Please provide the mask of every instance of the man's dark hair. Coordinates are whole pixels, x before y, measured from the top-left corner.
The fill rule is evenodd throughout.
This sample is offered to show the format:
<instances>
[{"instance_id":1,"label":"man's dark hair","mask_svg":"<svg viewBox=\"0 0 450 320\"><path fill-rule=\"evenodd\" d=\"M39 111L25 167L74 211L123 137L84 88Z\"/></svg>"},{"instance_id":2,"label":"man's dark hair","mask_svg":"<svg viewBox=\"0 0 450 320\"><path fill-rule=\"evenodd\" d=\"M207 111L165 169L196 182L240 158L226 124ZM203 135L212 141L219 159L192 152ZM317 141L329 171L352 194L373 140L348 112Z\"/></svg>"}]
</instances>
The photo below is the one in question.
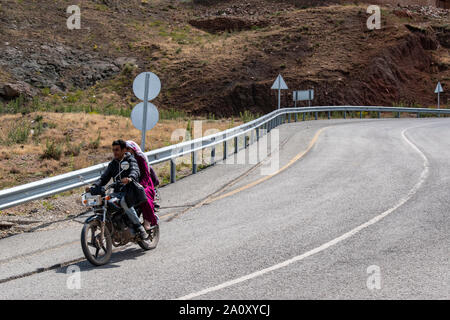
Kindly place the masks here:
<instances>
[{"instance_id":1,"label":"man's dark hair","mask_svg":"<svg viewBox=\"0 0 450 320\"><path fill-rule=\"evenodd\" d=\"M124 140L120 139L113 141L112 146L120 146L120 147L122 150L126 148L126 142Z\"/></svg>"}]
</instances>

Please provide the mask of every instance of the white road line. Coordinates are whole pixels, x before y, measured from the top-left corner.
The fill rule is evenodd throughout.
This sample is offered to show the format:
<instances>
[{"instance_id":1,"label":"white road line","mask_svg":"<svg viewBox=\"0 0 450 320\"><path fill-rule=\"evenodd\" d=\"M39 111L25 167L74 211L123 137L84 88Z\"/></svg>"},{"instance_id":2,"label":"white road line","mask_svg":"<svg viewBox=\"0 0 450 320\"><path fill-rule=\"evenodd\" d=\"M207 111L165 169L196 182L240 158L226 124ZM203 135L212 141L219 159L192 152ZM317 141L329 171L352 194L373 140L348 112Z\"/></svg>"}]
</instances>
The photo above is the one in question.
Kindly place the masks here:
<instances>
[{"instance_id":1,"label":"white road line","mask_svg":"<svg viewBox=\"0 0 450 320\"><path fill-rule=\"evenodd\" d=\"M332 240L318 247L280 263L276 264L272 266L246 275L203 290L186 295L176 299L177 300L184 300L191 299L216 291L241 283L287 266L291 264L302 260L315 254L325 250L351 237L366 228L378 222L406 203L420 188L429 175L429 162L425 154L412 142L406 137L405 133L407 130L433 124L432 122L431 124L422 125L404 129L401 133L402 138L423 158L423 168L419 180L406 196L401 199L395 206L387 210L363 224Z\"/></svg>"}]
</instances>

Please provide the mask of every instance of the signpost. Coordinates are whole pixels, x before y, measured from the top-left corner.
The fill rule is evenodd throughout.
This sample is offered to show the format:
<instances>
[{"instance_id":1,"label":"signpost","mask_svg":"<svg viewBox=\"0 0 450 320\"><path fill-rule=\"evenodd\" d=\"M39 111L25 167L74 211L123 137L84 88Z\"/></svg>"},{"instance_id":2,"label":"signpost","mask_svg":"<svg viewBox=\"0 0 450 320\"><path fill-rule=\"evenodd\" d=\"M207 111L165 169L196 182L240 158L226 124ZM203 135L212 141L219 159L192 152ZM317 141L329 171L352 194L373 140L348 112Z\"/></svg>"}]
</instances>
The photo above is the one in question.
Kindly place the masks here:
<instances>
[{"instance_id":1,"label":"signpost","mask_svg":"<svg viewBox=\"0 0 450 320\"><path fill-rule=\"evenodd\" d=\"M280 73L274 82L271 88L273 90L278 90L278 109L280 109L281 103L281 90L287 90L288 88L281 74Z\"/></svg>"},{"instance_id":2,"label":"signpost","mask_svg":"<svg viewBox=\"0 0 450 320\"><path fill-rule=\"evenodd\" d=\"M439 81L435 90L435 93L439 94L438 95L438 110L440 107L440 93L444 92L443 91L443 90L442 86L440 82Z\"/></svg>"},{"instance_id":3,"label":"signpost","mask_svg":"<svg viewBox=\"0 0 450 320\"><path fill-rule=\"evenodd\" d=\"M311 106L311 101L314 100L314 89L309 89L311 90L298 91L294 91L293 94L293 99L295 103L295 108L296 106L297 101L309 101L309 106Z\"/></svg>"},{"instance_id":4,"label":"signpost","mask_svg":"<svg viewBox=\"0 0 450 320\"><path fill-rule=\"evenodd\" d=\"M138 75L133 82L133 91L136 97L143 101L134 107L131 114L132 124L138 129L142 131L141 144L141 149L145 152L145 145L146 131L151 129L155 126L159 119L159 113L155 106L148 101L152 100L157 97L161 89L161 83L159 78L153 73L149 72L145 72Z\"/></svg>"}]
</instances>

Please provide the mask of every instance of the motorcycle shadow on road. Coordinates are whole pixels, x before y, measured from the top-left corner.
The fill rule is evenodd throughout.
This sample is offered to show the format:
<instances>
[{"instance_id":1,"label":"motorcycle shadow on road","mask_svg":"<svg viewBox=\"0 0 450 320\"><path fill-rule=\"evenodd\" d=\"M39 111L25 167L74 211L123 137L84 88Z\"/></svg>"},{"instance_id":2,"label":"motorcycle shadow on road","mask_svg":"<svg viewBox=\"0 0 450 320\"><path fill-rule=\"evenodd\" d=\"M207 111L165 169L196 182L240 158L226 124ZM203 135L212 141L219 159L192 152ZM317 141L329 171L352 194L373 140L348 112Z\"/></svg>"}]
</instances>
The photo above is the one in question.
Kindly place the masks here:
<instances>
[{"instance_id":1,"label":"motorcycle shadow on road","mask_svg":"<svg viewBox=\"0 0 450 320\"><path fill-rule=\"evenodd\" d=\"M133 248L128 248L124 250L119 251L112 254L110 262L108 264L101 266L94 266L86 260L80 261L76 263L70 264L61 268L56 269L55 273L67 273L67 269L70 267L77 266L81 272L94 270L118 268L122 266L116 264L126 260L135 260L141 256L147 253L140 248L136 248L132 247Z\"/></svg>"}]
</instances>

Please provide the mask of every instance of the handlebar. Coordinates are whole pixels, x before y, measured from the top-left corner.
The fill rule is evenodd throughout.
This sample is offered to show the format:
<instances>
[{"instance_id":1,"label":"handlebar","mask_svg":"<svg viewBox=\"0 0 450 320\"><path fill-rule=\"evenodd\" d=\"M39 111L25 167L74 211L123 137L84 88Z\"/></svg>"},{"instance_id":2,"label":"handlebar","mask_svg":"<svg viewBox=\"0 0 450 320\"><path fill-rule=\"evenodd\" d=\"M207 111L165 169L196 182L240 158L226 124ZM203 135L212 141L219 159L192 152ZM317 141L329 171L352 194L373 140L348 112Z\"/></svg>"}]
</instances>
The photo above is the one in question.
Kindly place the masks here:
<instances>
[{"instance_id":1,"label":"handlebar","mask_svg":"<svg viewBox=\"0 0 450 320\"><path fill-rule=\"evenodd\" d=\"M101 187L97 187L98 188L103 189L102 191L98 190L93 192L93 188L97 188L95 185L87 188L86 189L87 192L88 190L93 194L100 194L104 195L106 192L107 191L111 189L117 189L121 190L124 186L120 180L119 180L112 183L105 187L99 188Z\"/></svg>"},{"instance_id":2,"label":"handlebar","mask_svg":"<svg viewBox=\"0 0 450 320\"><path fill-rule=\"evenodd\" d=\"M123 188L123 185L119 179L118 181L116 181L107 186L105 190L109 190L109 189L118 187L122 186Z\"/></svg>"}]
</instances>

